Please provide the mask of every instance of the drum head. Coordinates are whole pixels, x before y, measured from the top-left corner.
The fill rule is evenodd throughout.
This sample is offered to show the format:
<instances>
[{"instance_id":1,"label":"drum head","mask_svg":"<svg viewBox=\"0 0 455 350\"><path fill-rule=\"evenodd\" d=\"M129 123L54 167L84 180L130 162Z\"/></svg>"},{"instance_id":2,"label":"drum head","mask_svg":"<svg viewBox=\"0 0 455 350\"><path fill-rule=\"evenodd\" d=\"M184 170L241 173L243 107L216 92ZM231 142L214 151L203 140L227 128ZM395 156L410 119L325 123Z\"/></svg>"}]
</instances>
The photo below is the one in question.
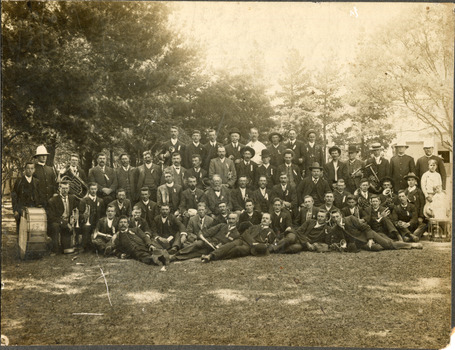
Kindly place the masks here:
<instances>
[{"instance_id":1,"label":"drum head","mask_svg":"<svg viewBox=\"0 0 455 350\"><path fill-rule=\"evenodd\" d=\"M27 247L28 233L28 229L27 231L28 226L26 218L22 216L20 221L19 232L18 242L19 248L20 257L22 260L25 259L26 251Z\"/></svg>"}]
</instances>

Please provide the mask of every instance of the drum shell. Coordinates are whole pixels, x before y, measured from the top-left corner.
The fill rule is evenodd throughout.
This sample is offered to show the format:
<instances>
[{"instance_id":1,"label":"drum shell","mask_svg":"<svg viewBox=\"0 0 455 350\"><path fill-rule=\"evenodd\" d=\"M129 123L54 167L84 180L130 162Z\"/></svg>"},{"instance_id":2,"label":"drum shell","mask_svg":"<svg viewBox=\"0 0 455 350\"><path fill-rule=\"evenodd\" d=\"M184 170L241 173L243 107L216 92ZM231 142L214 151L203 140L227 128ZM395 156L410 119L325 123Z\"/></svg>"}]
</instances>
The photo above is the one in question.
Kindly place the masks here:
<instances>
[{"instance_id":1,"label":"drum shell","mask_svg":"<svg viewBox=\"0 0 455 350\"><path fill-rule=\"evenodd\" d=\"M26 208L24 215L21 219L19 233L19 245L20 257L23 259L37 255L42 255L48 251L47 221L47 216L45 210L42 208Z\"/></svg>"}]
</instances>

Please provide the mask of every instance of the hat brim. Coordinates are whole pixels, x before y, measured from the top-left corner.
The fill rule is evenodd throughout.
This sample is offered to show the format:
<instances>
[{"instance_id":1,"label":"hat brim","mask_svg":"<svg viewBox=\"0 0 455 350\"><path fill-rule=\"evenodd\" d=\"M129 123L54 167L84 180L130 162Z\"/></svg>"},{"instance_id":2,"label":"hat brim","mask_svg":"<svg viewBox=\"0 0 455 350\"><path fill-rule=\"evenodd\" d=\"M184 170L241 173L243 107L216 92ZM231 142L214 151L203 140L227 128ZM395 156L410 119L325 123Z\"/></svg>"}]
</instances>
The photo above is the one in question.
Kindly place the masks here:
<instances>
[{"instance_id":1,"label":"hat brim","mask_svg":"<svg viewBox=\"0 0 455 350\"><path fill-rule=\"evenodd\" d=\"M316 169L323 170L323 167L318 167L310 166L309 169L310 170Z\"/></svg>"},{"instance_id":2,"label":"hat brim","mask_svg":"<svg viewBox=\"0 0 455 350\"><path fill-rule=\"evenodd\" d=\"M404 147L409 148L409 146L408 145L400 144L396 144L398 145L394 145L394 147Z\"/></svg>"},{"instance_id":3,"label":"hat brim","mask_svg":"<svg viewBox=\"0 0 455 350\"><path fill-rule=\"evenodd\" d=\"M272 141L272 137L275 136L279 136L280 140L280 143L283 139L283 136L281 134L277 133L273 133L271 134L270 134L268 138L269 138L269 141Z\"/></svg>"},{"instance_id":4,"label":"hat brim","mask_svg":"<svg viewBox=\"0 0 455 350\"><path fill-rule=\"evenodd\" d=\"M309 134L312 133L316 134L316 131L313 129L311 129L307 131L305 135L306 138L308 138Z\"/></svg>"},{"instance_id":5,"label":"hat brim","mask_svg":"<svg viewBox=\"0 0 455 350\"><path fill-rule=\"evenodd\" d=\"M34 157L45 155L50 155L50 153L38 153L40 154L36 154L32 157Z\"/></svg>"},{"instance_id":6,"label":"hat brim","mask_svg":"<svg viewBox=\"0 0 455 350\"><path fill-rule=\"evenodd\" d=\"M404 176L404 179L407 180L411 178L413 178L417 180L415 181L419 181L419 178L417 176L411 175L408 175Z\"/></svg>"},{"instance_id":7,"label":"hat brim","mask_svg":"<svg viewBox=\"0 0 455 350\"><path fill-rule=\"evenodd\" d=\"M252 155L253 158L255 155L255 150L253 148L249 147L244 147L243 149L242 147L241 153L242 157L246 151L249 151Z\"/></svg>"},{"instance_id":8,"label":"hat brim","mask_svg":"<svg viewBox=\"0 0 455 350\"><path fill-rule=\"evenodd\" d=\"M337 150L339 154L340 153L341 154L342 152L340 148L336 146L332 146L334 147L330 147L328 151L329 151L329 155L333 150Z\"/></svg>"}]
</instances>

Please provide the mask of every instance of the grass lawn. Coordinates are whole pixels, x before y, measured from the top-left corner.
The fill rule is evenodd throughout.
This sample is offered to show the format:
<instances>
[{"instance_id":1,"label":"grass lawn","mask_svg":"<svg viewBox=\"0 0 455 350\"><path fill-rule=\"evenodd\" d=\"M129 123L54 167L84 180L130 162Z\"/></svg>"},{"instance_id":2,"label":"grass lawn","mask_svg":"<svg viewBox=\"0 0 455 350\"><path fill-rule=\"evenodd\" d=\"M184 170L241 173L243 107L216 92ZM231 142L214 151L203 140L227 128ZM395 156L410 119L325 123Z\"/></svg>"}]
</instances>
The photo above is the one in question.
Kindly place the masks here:
<instances>
[{"instance_id":1,"label":"grass lawn","mask_svg":"<svg viewBox=\"0 0 455 350\"><path fill-rule=\"evenodd\" d=\"M15 243L18 237L8 229L3 229L1 328L12 345L101 344L206 344L365 347L441 348L448 344L450 332L450 293L451 243L424 242L424 250L320 254L307 252L295 255L273 255L266 257L249 257L203 264L197 259L171 264L165 272L161 272L159 267L146 265L133 260L97 257L93 254L80 254L73 260L74 256L58 256L29 261L19 261L15 255ZM105 272L112 302L110 306L100 268ZM100 313L103 315L76 315L72 313Z\"/></svg>"}]
</instances>

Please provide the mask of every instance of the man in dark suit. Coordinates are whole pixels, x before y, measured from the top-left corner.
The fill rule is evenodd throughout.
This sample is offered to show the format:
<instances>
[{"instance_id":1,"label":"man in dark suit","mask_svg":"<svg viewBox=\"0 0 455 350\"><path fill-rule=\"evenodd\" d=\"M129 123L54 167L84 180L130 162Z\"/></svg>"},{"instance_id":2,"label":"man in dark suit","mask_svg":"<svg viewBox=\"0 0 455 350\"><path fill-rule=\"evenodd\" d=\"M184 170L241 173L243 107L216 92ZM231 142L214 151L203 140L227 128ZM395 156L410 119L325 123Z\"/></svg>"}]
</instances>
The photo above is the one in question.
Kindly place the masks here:
<instances>
[{"instance_id":1,"label":"man in dark suit","mask_svg":"<svg viewBox=\"0 0 455 350\"><path fill-rule=\"evenodd\" d=\"M353 195L349 195L346 199L346 203L347 205L343 208L341 210L341 214L345 217L351 216L352 215L359 219L360 221L361 222L366 223L365 219L367 215L367 214L364 209L358 206L357 197Z\"/></svg>"},{"instance_id":2,"label":"man in dark suit","mask_svg":"<svg viewBox=\"0 0 455 350\"><path fill-rule=\"evenodd\" d=\"M341 149L337 146L333 146L329 148L329 153L332 159L332 160L324 165L324 176L327 181L333 190L333 186L337 181L337 180L341 178L348 182L350 177L348 171L347 165L339 160L339 158L341 155Z\"/></svg>"},{"instance_id":3,"label":"man in dark suit","mask_svg":"<svg viewBox=\"0 0 455 350\"><path fill-rule=\"evenodd\" d=\"M185 154L185 148L186 148L185 144L181 142L178 138L179 134L178 126L171 126L170 131L171 136L170 140L163 143L161 147L161 152L163 156L164 164L165 167L171 165L171 160L172 154L176 152L181 154Z\"/></svg>"},{"instance_id":4,"label":"man in dark suit","mask_svg":"<svg viewBox=\"0 0 455 350\"><path fill-rule=\"evenodd\" d=\"M80 201L79 206L81 234L82 238L81 247L81 251L85 251L91 248L91 235L94 231L99 220L106 212L105 208L106 206L103 200L97 196L98 190L98 186L95 182L91 182L88 184L89 188L88 194Z\"/></svg>"},{"instance_id":5,"label":"man in dark suit","mask_svg":"<svg viewBox=\"0 0 455 350\"><path fill-rule=\"evenodd\" d=\"M337 241L341 238L346 240L348 243L348 249L351 250L349 245L355 245L355 247L373 251L379 251L385 249L395 250L396 249L422 249L422 245L419 243L407 243L399 241L394 241L384 235L379 234L371 229L369 225L365 223L361 223L355 216L351 216L343 218L341 214L338 210L334 210L331 214L331 220L333 225L328 232L333 242L334 237Z\"/></svg>"},{"instance_id":6,"label":"man in dark suit","mask_svg":"<svg viewBox=\"0 0 455 350\"><path fill-rule=\"evenodd\" d=\"M196 177L191 176L187 179L188 181L188 188L182 192L181 197L179 211L182 216L182 221L184 225L187 225L189 220L191 216L195 215L194 212L198 209L198 204L202 202L207 204L207 199L204 191L196 187Z\"/></svg>"},{"instance_id":7,"label":"man in dark suit","mask_svg":"<svg viewBox=\"0 0 455 350\"><path fill-rule=\"evenodd\" d=\"M205 227L198 233L198 240L191 244L181 249L173 256L171 256L171 261L176 260L184 260L199 257L205 254L209 254L213 250L233 241L240 236L236 225L238 217L236 213L230 213L228 217L228 223L221 223L211 227Z\"/></svg>"},{"instance_id":8,"label":"man in dark suit","mask_svg":"<svg viewBox=\"0 0 455 350\"><path fill-rule=\"evenodd\" d=\"M73 213L73 209L77 208L77 198L73 195L69 195L69 183L65 182L61 182L59 186L59 193L51 198L48 203L47 210L50 236L52 240L52 253L57 254L62 252L66 254L71 254L75 252L75 248L72 241L73 228L75 227L76 222L71 220Z\"/></svg>"},{"instance_id":9,"label":"man in dark suit","mask_svg":"<svg viewBox=\"0 0 455 350\"><path fill-rule=\"evenodd\" d=\"M239 214L243 211L245 207L245 203L247 199L251 199L253 192L247 188L248 178L244 175L243 175L238 178L238 188L231 190L230 196L232 205L232 210Z\"/></svg>"},{"instance_id":10,"label":"man in dark suit","mask_svg":"<svg viewBox=\"0 0 455 350\"><path fill-rule=\"evenodd\" d=\"M189 220L186 231L188 235L184 246L194 243L197 239L201 232L201 230L207 229L213 226L214 222L213 218L207 215L207 206L205 202L200 202L197 206L197 214L191 217Z\"/></svg>"},{"instance_id":11,"label":"man in dark suit","mask_svg":"<svg viewBox=\"0 0 455 350\"><path fill-rule=\"evenodd\" d=\"M219 209L218 207L221 202L224 202L229 210L232 210L232 205L230 193L229 189L222 185L222 181L220 175L214 175L212 179L212 186L205 192L207 200L207 204L209 209L209 213L214 219L219 213Z\"/></svg>"},{"instance_id":12,"label":"man in dark suit","mask_svg":"<svg viewBox=\"0 0 455 350\"><path fill-rule=\"evenodd\" d=\"M272 191L267 186L267 176L263 175L259 177L258 185L259 183L259 188L253 192L252 196L255 204L255 210L261 213L269 212L271 206L270 202L273 198L272 197Z\"/></svg>"},{"instance_id":13,"label":"man in dark suit","mask_svg":"<svg viewBox=\"0 0 455 350\"><path fill-rule=\"evenodd\" d=\"M265 176L267 180L267 187L268 189L272 189L274 185L278 183L279 182L278 177L279 173L278 173L276 168L270 164L271 157L270 152L268 149L264 149L261 154L262 160L262 164L258 167L257 171L258 175L257 177L259 182L259 177L261 176Z\"/></svg>"},{"instance_id":14,"label":"man in dark suit","mask_svg":"<svg viewBox=\"0 0 455 350\"><path fill-rule=\"evenodd\" d=\"M205 158L202 159L202 166L207 172L209 171L210 161L218 156L218 147L222 146L222 144L216 141L217 135L216 131L213 129L209 129L208 132L208 141L204 147L206 150L206 154Z\"/></svg>"},{"instance_id":15,"label":"man in dark suit","mask_svg":"<svg viewBox=\"0 0 455 350\"><path fill-rule=\"evenodd\" d=\"M74 153L70 155L69 163L68 165L64 170L64 171L61 175L61 177L68 176L71 178L75 176L82 180L86 185L88 180L87 176L79 164L80 158L79 160L79 155L75 153ZM86 193L82 194L85 195Z\"/></svg>"},{"instance_id":16,"label":"man in dark suit","mask_svg":"<svg viewBox=\"0 0 455 350\"><path fill-rule=\"evenodd\" d=\"M152 232L152 238L158 242L162 247L168 250L169 254L175 254L182 246L185 243L187 236L186 228L184 226L175 216L170 213L170 208L168 204L162 204L160 210L160 215L157 215L154 219L151 230Z\"/></svg>"},{"instance_id":17,"label":"man in dark suit","mask_svg":"<svg viewBox=\"0 0 455 350\"><path fill-rule=\"evenodd\" d=\"M261 223L262 213L254 209L254 203L252 199L246 199L245 202L244 211L240 214L239 219L239 224L243 223L244 222L249 222L253 225L257 225Z\"/></svg>"},{"instance_id":18,"label":"man in dark suit","mask_svg":"<svg viewBox=\"0 0 455 350\"><path fill-rule=\"evenodd\" d=\"M405 189L407 186L406 180L403 178L409 173L415 173L415 163L413 157L405 154L406 149L409 147L403 142L398 142L395 146L396 155L393 156L390 161L391 177L394 181L395 189L394 187L395 193L402 189Z\"/></svg>"},{"instance_id":19,"label":"man in dark suit","mask_svg":"<svg viewBox=\"0 0 455 350\"><path fill-rule=\"evenodd\" d=\"M155 265L167 265L169 262L169 254L161 248L160 244L156 241L154 241L147 235L138 228L128 228L128 218L123 216L119 219L118 246L118 250L124 254L146 264Z\"/></svg>"},{"instance_id":20,"label":"man in dark suit","mask_svg":"<svg viewBox=\"0 0 455 350\"><path fill-rule=\"evenodd\" d=\"M300 226L308 220L312 219L316 219L317 214L319 209L318 208L314 206L314 200L311 195L306 195L303 199L303 203L301 203L299 211L296 218L295 223L298 226Z\"/></svg>"},{"instance_id":21,"label":"man in dark suit","mask_svg":"<svg viewBox=\"0 0 455 350\"><path fill-rule=\"evenodd\" d=\"M242 157L241 156L241 150L245 145L239 143L240 138L241 134L238 128L233 128L229 133L231 142L226 145L225 144L226 156L228 158L236 164L240 162Z\"/></svg>"},{"instance_id":22,"label":"man in dark suit","mask_svg":"<svg viewBox=\"0 0 455 350\"><path fill-rule=\"evenodd\" d=\"M202 256L202 262L209 262L215 260L229 259L251 255L259 256L262 255L267 255L269 252L268 248L275 239L275 235L272 229L270 228L271 220L269 212L262 215L261 225L252 226L242 233L240 237L229 243L227 243L218 248L207 255Z\"/></svg>"},{"instance_id":23,"label":"man in dark suit","mask_svg":"<svg viewBox=\"0 0 455 350\"><path fill-rule=\"evenodd\" d=\"M402 241L402 238L395 227L390 219L390 214L391 212L388 208L380 206L380 200L378 195L372 195L370 199L371 205L370 207L365 209L366 216L364 217L365 221L375 232L384 234L390 238Z\"/></svg>"},{"instance_id":24,"label":"man in dark suit","mask_svg":"<svg viewBox=\"0 0 455 350\"><path fill-rule=\"evenodd\" d=\"M130 218L132 213L132 206L130 200L126 198L126 192L123 188L119 188L117 191L117 199L108 204L113 205L115 209L115 217L119 217L124 215Z\"/></svg>"},{"instance_id":25,"label":"man in dark suit","mask_svg":"<svg viewBox=\"0 0 455 350\"><path fill-rule=\"evenodd\" d=\"M398 197L400 204L395 206L392 214L391 219L393 223L402 237L405 242L408 241L418 242L420 238L423 234L427 226L423 223L419 222L418 217L417 209L413 204L409 202L404 190L400 190L398 193Z\"/></svg>"},{"instance_id":26,"label":"man in dark suit","mask_svg":"<svg viewBox=\"0 0 455 350\"><path fill-rule=\"evenodd\" d=\"M140 192L140 201L135 204L135 206L139 206L141 209L141 217L146 220L147 223L149 227L152 227L152 224L154 219L159 213L159 209L157 203L150 199L150 192L148 187L143 187Z\"/></svg>"},{"instance_id":27,"label":"man in dark suit","mask_svg":"<svg viewBox=\"0 0 455 350\"><path fill-rule=\"evenodd\" d=\"M172 172L168 170L164 172L165 184L158 187L157 194L157 203L160 208L164 204L168 205L171 211L174 216L179 217L181 213L179 211L181 197L182 191L182 187L174 182L174 176Z\"/></svg>"},{"instance_id":28,"label":"man in dark suit","mask_svg":"<svg viewBox=\"0 0 455 350\"><path fill-rule=\"evenodd\" d=\"M269 251L275 253L281 253L286 248L294 243L296 238L292 228L292 219L290 213L286 210L284 210L282 200L278 198L275 198L272 203L273 207L271 214L271 226L276 236L275 242L269 247Z\"/></svg>"},{"instance_id":29,"label":"man in dark suit","mask_svg":"<svg viewBox=\"0 0 455 350\"><path fill-rule=\"evenodd\" d=\"M329 251L328 239L327 212L323 209L319 209L317 213L316 219L308 219L294 231L295 237L295 241L292 245L286 244L283 245L283 253L297 253L304 250L319 252L325 252Z\"/></svg>"},{"instance_id":30,"label":"man in dark suit","mask_svg":"<svg viewBox=\"0 0 455 350\"><path fill-rule=\"evenodd\" d=\"M297 133L295 129L290 129L288 135L289 139L287 143L285 143L286 150L287 149L291 149L294 153L294 157L292 161L294 164L298 166L300 170L299 174L306 169L304 169L304 146L303 142L296 139L297 137Z\"/></svg>"},{"instance_id":31,"label":"man in dark suit","mask_svg":"<svg viewBox=\"0 0 455 350\"><path fill-rule=\"evenodd\" d=\"M152 163L152 155L150 151L143 152L143 157L144 163L137 168L138 176L136 193L136 197L140 199L140 193L143 187L148 187L152 201L157 201L157 189L160 184L162 175L162 171L160 166Z\"/></svg>"},{"instance_id":32,"label":"man in dark suit","mask_svg":"<svg viewBox=\"0 0 455 350\"><path fill-rule=\"evenodd\" d=\"M230 210L228 207L226 202L222 201L217 205L218 213L216 216L212 214L212 216L214 219L214 225L216 225L222 223L227 223L228 221L228 217L231 211Z\"/></svg>"},{"instance_id":33,"label":"man in dark suit","mask_svg":"<svg viewBox=\"0 0 455 350\"><path fill-rule=\"evenodd\" d=\"M128 154L124 153L119 156L120 163L120 167L119 165L115 170L116 174L118 183L118 187L124 189L126 194L126 198L130 201L134 201L138 199L137 192L138 170L134 167L130 167L130 159Z\"/></svg>"},{"instance_id":34,"label":"man in dark suit","mask_svg":"<svg viewBox=\"0 0 455 350\"><path fill-rule=\"evenodd\" d=\"M137 205L135 205L132 212L132 216L129 220L129 227L132 228L138 228L151 237L152 236L151 231L150 225L148 223L142 216L142 211L141 206Z\"/></svg>"},{"instance_id":35,"label":"man in dark suit","mask_svg":"<svg viewBox=\"0 0 455 350\"><path fill-rule=\"evenodd\" d=\"M337 183L336 184L334 192L333 190L334 199L334 203L335 207L341 209L346 206L346 200L348 195L353 194L345 190L346 186L345 181L344 179L338 179Z\"/></svg>"},{"instance_id":36,"label":"man in dark suit","mask_svg":"<svg viewBox=\"0 0 455 350\"><path fill-rule=\"evenodd\" d=\"M88 178L89 182L95 182L98 187L97 195L102 199L106 205L111 202L115 199L115 191L118 187L118 183L116 174L114 170L106 165L106 155L103 153L99 153L97 159L97 165L89 170Z\"/></svg>"},{"instance_id":37,"label":"man in dark suit","mask_svg":"<svg viewBox=\"0 0 455 350\"><path fill-rule=\"evenodd\" d=\"M39 180L38 184L39 188L39 191L43 197L46 206L50 198L56 193L57 189L56 175L53 168L46 165L47 158L49 154L44 146L38 146L34 157L36 161L35 166L35 171L33 177Z\"/></svg>"},{"instance_id":38,"label":"man in dark suit","mask_svg":"<svg viewBox=\"0 0 455 350\"><path fill-rule=\"evenodd\" d=\"M192 166L188 169L187 169L185 174L186 178L186 183L190 177L194 177L196 180L196 187L202 190L205 190L208 186L209 182L208 173L206 170L201 167L202 157L198 154L193 154L191 161L192 162Z\"/></svg>"},{"instance_id":39,"label":"man in dark suit","mask_svg":"<svg viewBox=\"0 0 455 350\"><path fill-rule=\"evenodd\" d=\"M372 143L369 149L372 154L370 158L366 161L364 174L365 178L372 179L379 183L386 177L390 177L391 172L390 165L389 161L383 157L384 147L379 143ZM373 186L373 188L369 190L375 193L380 193L380 187Z\"/></svg>"},{"instance_id":40,"label":"man in dark suit","mask_svg":"<svg viewBox=\"0 0 455 350\"><path fill-rule=\"evenodd\" d=\"M323 146L316 143L316 131L312 129L307 131L306 136L307 142L303 146L303 151L305 174L306 177L311 175L310 167L315 163L324 164L324 157Z\"/></svg>"},{"instance_id":41,"label":"man in dark suit","mask_svg":"<svg viewBox=\"0 0 455 350\"><path fill-rule=\"evenodd\" d=\"M419 224L423 222L425 217L424 214L425 196L421 189L417 187L418 181L418 177L413 173L409 173L405 178L409 186L405 189L405 193L407 197L409 202L415 205L417 212Z\"/></svg>"},{"instance_id":42,"label":"man in dark suit","mask_svg":"<svg viewBox=\"0 0 455 350\"><path fill-rule=\"evenodd\" d=\"M436 171L441 175L442 183L442 189L445 190L446 186L447 176L445 168L443 159L437 155L433 155L434 148L432 143L425 142L423 147L425 155L418 159L416 163L415 171L416 177L417 175L419 181L421 180L422 176L425 172L429 170L428 161L431 159L436 160L437 164L437 168Z\"/></svg>"},{"instance_id":43,"label":"man in dark suit","mask_svg":"<svg viewBox=\"0 0 455 350\"><path fill-rule=\"evenodd\" d=\"M24 175L16 180L11 194L13 213L16 220L16 232L19 232L20 221L25 209L29 207L33 207L44 206L44 199L39 190L39 180L33 177L33 174L35 170L35 164L29 160L25 166Z\"/></svg>"},{"instance_id":44,"label":"man in dark suit","mask_svg":"<svg viewBox=\"0 0 455 350\"><path fill-rule=\"evenodd\" d=\"M298 210L297 195L295 186L291 186L288 182L287 174L283 173L280 176L280 184L274 186L272 190L272 195L273 201L276 197L283 201L284 208L288 210L291 214L291 218Z\"/></svg>"},{"instance_id":45,"label":"man in dark suit","mask_svg":"<svg viewBox=\"0 0 455 350\"><path fill-rule=\"evenodd\" d=\"M168 172L172 173L174 183L184 189L186 188L186 168L184 168L181 164L181 155L176 152L172 154L172 165L164 169L160 184L165 184L166 182L164 176L165 178L165 173Z\"/></svg>"},{"instance_id":46,"label":"man in dark suit","mask_svg":"<svg viewBox=\"0 0 455 350\"><path fill-rule=\"evenodd\" d=\"M201 156L201 160L206 158L206 148L200 143L201 137L201 132L198 130L193 130L192 133L191 137L192 139L192 143L191 143L185 147L185 152L182 156L182 165L187 169L192 167L192 159L193 155L198 154Z\"/></svg>"},{"instance_id":47,"label":"man in dark suit","mask_svg":"<svg viewBox=\"0 0 455 350\"><path fill-rule=\"evenodd\" d=\"M306 177L302 180L297 188L298 203L300 204L303 202L303 198L307 195L311 195L314 200L314 206L318 207L323 204L324 200L324 194L332 190L326 180L322 178L322 167L320 167L319 163L313 163L309 168L311 176Z\"/></svg>"},{"instance_id":48,"label":"man in dark suit","mask_svg":"<svg viewBox=\"0 0 455 350\"><path fill-rule=\"evenodd\" d=\"M287 148L283 153L284 163L278 166L277 169L278 174L286 173L288 179L289 185L297 187L301 180L301 171L298 165L294 164L293 161L295 155L293 151Z\"/></svg>"},{"instance_id":49,"label":"man in dark suit","mask_svg":"<svg viewBox=\"0 0 455 350\"><path fill-rule=\"evenodd\" d=\"M283 137L280 133L276 132L272 132L269 136L269 140L271 144L266 148L269 152L271 158L270 160L270 164L276 168L280 165L284 163L284 160L283 155L286 148L282 143Z\"/></svg>"},{"instance_id":50,"label":"man in dark suit","mask_svg":"<svg viewBox=\"0 0 455 350\"><path fill-rule=\"evenodd\" d=\"M246 146L241 149L241 154L242 160L235 165L237 177L237 181L239 181L240 177L245 176L247 179L247 186L250 190L254 190L257 186L257 180L258 172L257 173L258 165L250 159L255 155L255 150L248 146Z\"/></svg>"},{"instance_id":51,"label":"man in dark suit","mask_svg":"<svg viewBox=\"0 0 455 350\"><path fill-rule=\"evenodd\" d=\"M113 251L113 238L116 232L118 232L118 217L115 216L115 209L113 205L108 205L106 211L106 216L101 218L96 225L94 232L91 238L92 243L96 250L100 252L105 255L110 255ZM107 247L111 247L107 251L106 250Z\"/></svg>"},{"instance_id":52,"label":"man in dark suit","mask_svg":"<svg viewBox=\"0 0 455 350\"><path fill-rule=\"evenodd\" d=\"M347 171L349 175L349 179L344 179L348 192L353 193L359 186L360 179L363 177L363 171L365 163L361 160L357 158L358 150L357 145L349 145L348 152L348 156L349 158L347 164L346 162L347 167Z\"/></svg>"}]
</instances>

